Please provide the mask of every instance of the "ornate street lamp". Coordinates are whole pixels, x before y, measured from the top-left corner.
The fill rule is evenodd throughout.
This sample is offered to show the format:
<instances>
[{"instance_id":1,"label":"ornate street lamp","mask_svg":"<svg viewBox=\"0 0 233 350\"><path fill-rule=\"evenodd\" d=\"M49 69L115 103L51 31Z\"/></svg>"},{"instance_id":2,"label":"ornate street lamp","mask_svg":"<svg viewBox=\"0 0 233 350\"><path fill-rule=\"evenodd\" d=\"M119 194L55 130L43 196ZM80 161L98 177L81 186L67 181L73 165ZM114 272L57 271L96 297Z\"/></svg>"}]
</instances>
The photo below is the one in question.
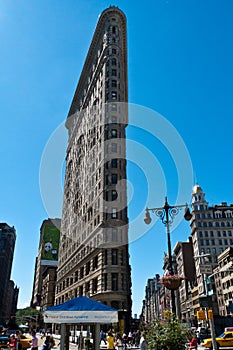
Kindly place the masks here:
<instances>
[{"instance_id":1,"label":"ornate street lamp","mask_svg":"<svg viewBox=\"0 0 233 350\"><path fill-rule=\"evenodd\" d=\"M152 220L150 216L150 211L160 218L162 222L166 227L168 246L168 268L170 275L174 275L174 272L172 262L171 242L170 237L170 226L173 222L175 216L179 213L182 208L185 208L185 212L184 217L187 221L191 220L192 214L191 215L187 202L185 205L181 205L171 206L168 204L167 197L165 197L165 203L163 207L159 208L146 208L145 216L144 221L146 224L150 224ZM175 294L174 289L171 289L172 311L173 314L177 314L176 313Z\"/></svg>"}]
</instances>

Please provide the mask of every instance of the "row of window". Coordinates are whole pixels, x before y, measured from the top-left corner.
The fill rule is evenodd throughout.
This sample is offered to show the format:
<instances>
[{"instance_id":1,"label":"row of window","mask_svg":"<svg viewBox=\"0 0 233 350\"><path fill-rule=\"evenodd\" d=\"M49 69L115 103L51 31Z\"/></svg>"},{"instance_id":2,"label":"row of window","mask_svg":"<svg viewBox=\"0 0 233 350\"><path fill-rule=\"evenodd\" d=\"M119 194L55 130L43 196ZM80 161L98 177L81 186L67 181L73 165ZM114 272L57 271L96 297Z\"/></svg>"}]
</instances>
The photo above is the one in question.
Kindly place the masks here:
<instances>
[{"instance_id":1,"label":"row of window","mask_svg":"<svg viewBox=\"0 0 233 350\"><path fill-rule=\"evenodd\" d=\"M63 302L69 298L69 294L74 294L75 297L85 295L90 293L91 292L93 294L97 293L98 289L98 276L90 281L87 282L77 288L72 292L67 293L58 299L57 302L58 304ZM108 286L108 275L106 272L102 277L102 287L103 291L106 291L110 289L113 291L118 291L119 289L119 274L117 273L111 273L111 278L110 282L111 284L112 285ZM125 275L121 273L121 286L122 290L125 290Z\"/></svg>"},{"instance_id":2,"label":"row of window","mask_svg":"<svg viewBox=\"0 0 233 350\"><path fill-rule=\"evenodd\" d=\"M220 211L215 211L214 214L214 218L231 218L233 217L232 212L231 210L223 211L222 211L218 210ZM197 219L204 218L213 218L212 214L210 213L203 213L201 214L197 213L196 216ZM197 210L195 207L193 208Z\"/></svg>"},{"instance_id":3,"label":"row of window","mask_svg":"<svg viewBox=\"0 0 233 350\"><path fill-rule=\"evenodd\" d=\"M203 240L204 239L200 239L200 245L210 245L210 244L215 246L217 241L218 246L219 245L226 245L226 246L230 244L231 246L233 243L233 239L218 239L220 240L213 239L209 239L211 240L207 239Z\"/></svg>"},{"instance_id":4,"label":"row of window","mask_svg":"<svg viewBox=\"0 0 233 350\"><path fill-rule=\"evenodd\" d=\"M200 227L230 227L232 226L233 228L233 222L220 222L216 221L218 222L197 222L197 226Z\"/></svg>"},{"instance_id":5,"label":"row of window","mask_svg":"<svg viewBox=\"0 0 233 350\"><path fill-rule=\"evenodd\" d=\"M199 233L199 236L200 238L205 237L214 237L214 231L204 231L204 234L201 230ZM224 231L220 232L222 231L217 231L217 237L228 237L226 236L231 237L232 235L232 231Z\"/></svg>"}]
</instances>

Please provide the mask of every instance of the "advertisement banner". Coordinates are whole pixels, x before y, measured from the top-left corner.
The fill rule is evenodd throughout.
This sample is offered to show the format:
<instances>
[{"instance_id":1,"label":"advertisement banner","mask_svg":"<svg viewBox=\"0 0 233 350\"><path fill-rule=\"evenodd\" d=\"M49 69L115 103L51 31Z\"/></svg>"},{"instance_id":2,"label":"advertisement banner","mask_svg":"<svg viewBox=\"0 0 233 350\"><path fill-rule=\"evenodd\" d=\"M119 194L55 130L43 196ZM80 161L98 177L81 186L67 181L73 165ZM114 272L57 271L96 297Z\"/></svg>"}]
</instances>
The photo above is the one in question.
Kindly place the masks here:
<instances>
[{"instance_id":1,"label":"advertisement banner","mask_svg":"<svg viewBox=\"0 0 233 350\"><path fill-rule=\"evenodd\" d=\"M118 322L118 312L116 311L45 311L44 314L44 322L47 323L68 323L66 324L75 323L103 323L101 324L110 323L114 323Z\"/></svg>"},{"instance_id":2,"label":"advertisement banner","mask_svg":"<svg viewBox=\"0 0 233 350\"><path fill-rule=\"evenodd\" d=\"M58 255L60 236L60 229L55 226L51 226L45 225L43 231L42 244L41 261L41 265L56 266L57 266L58 262Z\"/></svg>"}]
</instances>

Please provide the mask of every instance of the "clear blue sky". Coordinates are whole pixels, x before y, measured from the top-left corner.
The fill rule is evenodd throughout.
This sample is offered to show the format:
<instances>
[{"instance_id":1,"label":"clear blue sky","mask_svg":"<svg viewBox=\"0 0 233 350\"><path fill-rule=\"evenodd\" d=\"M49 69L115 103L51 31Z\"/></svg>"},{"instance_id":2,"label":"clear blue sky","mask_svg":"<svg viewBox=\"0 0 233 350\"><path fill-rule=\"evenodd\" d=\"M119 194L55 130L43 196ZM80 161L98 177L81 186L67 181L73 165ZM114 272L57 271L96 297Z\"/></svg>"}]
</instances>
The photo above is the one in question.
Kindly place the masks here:
<instances>
[{"instance_id":1,"label":"clear blue sky","mask_svg":"<svg viewBox=\"0 0 233 350\"><path fill-rule=\"evenodd\" d=\"M126 14L128 22L128 48L129 102L144 106L158 112L172 124L184 141L191 157L195 178L203 188L210 204L216 204L225 201L233 203L232 175L233 57L233 0L166 0L132 1L115 0L115 4L102 0L94 1L74 0L9 0L0 2L0 41L1 45L0 66L1 144L0 152L1 158L0 187L1 194L0 221L16 226L17 238L12 275L15 282L20 288L19 308L30 304L35 259L37 255L40 225L48 216L41 199L39 181L40 162L45 145L56 128L65 120L99 15L110 4L119 6ZM172 205L176 200L177 192L182 190L182 184L178 181L173 159L162 143L130 126L128 136L152 151L158 162L145 161L141 171L130 158L136 156L130 151L128 174L134 192L129 207L129 219L142 212L147 204L145 192L148 167L153 184L149 206L163 206L165 191ZM158 221L152 229L130 244L130 259L132 270L133 313L140 313L147 279L162 271L163 252L167 250L165 229ZM172 233L172 246L178 240L186 240L190 229L184 223ZM166 192L158 177L159 172L166 181ZM142 220L136 228L144 234L145 226ZM172 144L172 137L168 132L167 142ZM186 171L185 161L180 171ZM159 130L151 130L152 134L158 134Z\"/></svg>"}]
</instances>

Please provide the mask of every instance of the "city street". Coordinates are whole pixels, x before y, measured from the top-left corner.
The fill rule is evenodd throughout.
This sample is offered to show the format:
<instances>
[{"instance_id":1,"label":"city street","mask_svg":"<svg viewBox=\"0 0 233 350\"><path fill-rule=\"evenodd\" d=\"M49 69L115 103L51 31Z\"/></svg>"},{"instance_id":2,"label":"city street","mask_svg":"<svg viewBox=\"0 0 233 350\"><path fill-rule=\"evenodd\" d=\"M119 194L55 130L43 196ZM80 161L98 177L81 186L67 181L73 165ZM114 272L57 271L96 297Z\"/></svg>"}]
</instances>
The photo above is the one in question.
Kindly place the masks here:
<instances>
[{"instance_id":1,"label":"city street","mask_svg":"<svg viewBox=\"0 0 233 350\"><path fill-rule=\"evenodd\" d=\"M59 337L61 336L53 335L55 342L55 347L52 349L56 350L60 350L60 346L59 345L60 341ZM45 339L45 336L42 340L41 338L41 334L37 334L37 335L39 342L39 349L41 349ZM69 348L72 350L77 350L77 344L70 342ZM107 345L106 345L102 343L100 347L101 350L103 350L107 349ZM220 347L220 349L229 350L233 350L233 347ZM204 350L205 348L200 345L198 345L198 350ZM140 348L136 347L128 347L128 348L133 350L138 349Z\"/></svg>"}]
</instances>

